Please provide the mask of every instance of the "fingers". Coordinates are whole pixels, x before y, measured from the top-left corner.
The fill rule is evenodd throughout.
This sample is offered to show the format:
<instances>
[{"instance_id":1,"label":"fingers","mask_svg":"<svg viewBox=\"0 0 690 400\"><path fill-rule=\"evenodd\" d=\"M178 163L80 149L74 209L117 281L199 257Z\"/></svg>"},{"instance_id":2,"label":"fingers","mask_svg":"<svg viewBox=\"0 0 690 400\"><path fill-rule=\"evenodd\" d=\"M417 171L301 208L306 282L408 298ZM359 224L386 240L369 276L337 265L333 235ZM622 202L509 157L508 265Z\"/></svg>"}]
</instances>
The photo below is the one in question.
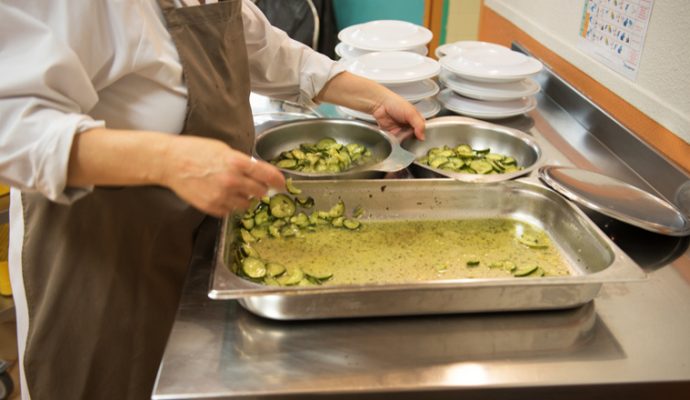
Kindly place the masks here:
<instances>
[{"instance_id":1,"label":"fingers","mask_svg":"<svg viewBox=\"0 0 690 400\"><path fill-rule=\"evenodd\" d=\"M239 195L244 198L258 198L264 196L268 192L269 188L267 185L260 181L251 178L244 175L239 175L233 178L232 186L237 188L236 190Z\"/></svg>"},{"instance_id":2,"label":"fingers","mask_svg":"<svg viewBox=\"0 0 690 400\"><path fill-rule=\"evenodd\" d=\"M413 128L416 138L420 140L425 140L425 124L426 122L422 115L415 109L416 112L407 120L408 124Z\"/></svg>"},{"instance_id":3,"label":"fingers","mask_svg":"<svg viewBox=\"0 0 690 400\"><path fill-rule=\"evenodd\" d=\"M285 186L285 179L281 172L274 166L268 163L251 158L239 152L235 152L229 161L232 165L246 177L264 185L268 188L274 188L282 190Z\"/></svg>"},{"instance_id":4,"label":"fingers","mask_svg":"<svg viewBox=\"0 0 690 400\"><path fill-rule=\"evenodd\" d=\"M278 168L268 163L251 158L251 167L246 171L245 175L255 180L263 183L269 187L281 190L285 188L285 178Z\"/></svg>"},{"instance_id":5,"label":"fingers","mask_svg":"<svg viewBox=\"0 0 690 400\"><path fill-rule=\"evenodd\" d=\"M207 206L206 208L202 208L201 210L212 216L221 218L229 214L233 214L237 212L241 212L245 210L250 206L251 202L247 197L237 196L230 196L226 198L224 202L212 205Z\"/></svg>"},{"instance_id":6,"label":"fingers","mask_svg":"<svg viewBox=\"0 0 690 400\"><path fill-rule=\"evenodd\" d=\"M424 118L415 107L404 99L398 99L401 101L395 102L388 106L385 105L374 111L374 115L377 121L382 128L394 134L399 133L403 127L407 126L411 127L414 132L415 137L420 140L424 140L425 136L425 126L426 122Z\"/></svg>"}]
</instances>

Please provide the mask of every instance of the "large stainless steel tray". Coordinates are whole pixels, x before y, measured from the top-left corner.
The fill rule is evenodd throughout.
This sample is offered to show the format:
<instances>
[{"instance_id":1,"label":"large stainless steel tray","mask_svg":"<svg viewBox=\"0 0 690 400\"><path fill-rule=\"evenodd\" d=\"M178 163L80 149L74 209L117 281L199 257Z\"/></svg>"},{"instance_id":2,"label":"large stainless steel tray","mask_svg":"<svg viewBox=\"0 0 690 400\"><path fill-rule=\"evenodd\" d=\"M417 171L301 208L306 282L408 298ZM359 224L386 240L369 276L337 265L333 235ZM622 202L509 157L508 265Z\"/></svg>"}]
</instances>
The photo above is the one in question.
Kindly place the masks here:
<instances>
[{"instance_id":1,"label":"large stainless steel tray","mask_svg":"<svg viewBox=\"0 0 690 400\"><path fill-rule=\"evenodd\" d=\"M537 225L548 233L567 261L571 275L562 277L442 280L402 284L298 287L280 287L259 285L240 278L230 271L226 262L234 244L226 240L233 229L230 218L226 218L219 233L209 294L212 299L238 299L242 306L260 316L281 320L452 313L570 308L589 302L597 295L603 282L635 280L645 278L642 270L603 234L587 216L561 196L535 182L523 180L484 184L467 184L445 179L422 180L302 181L299 185L305 193L315 198L317 206L327 209L341 198L350 208L360 204L367 212L365 220L454 219L507 217Z\"/></svg>"}]
</instances>

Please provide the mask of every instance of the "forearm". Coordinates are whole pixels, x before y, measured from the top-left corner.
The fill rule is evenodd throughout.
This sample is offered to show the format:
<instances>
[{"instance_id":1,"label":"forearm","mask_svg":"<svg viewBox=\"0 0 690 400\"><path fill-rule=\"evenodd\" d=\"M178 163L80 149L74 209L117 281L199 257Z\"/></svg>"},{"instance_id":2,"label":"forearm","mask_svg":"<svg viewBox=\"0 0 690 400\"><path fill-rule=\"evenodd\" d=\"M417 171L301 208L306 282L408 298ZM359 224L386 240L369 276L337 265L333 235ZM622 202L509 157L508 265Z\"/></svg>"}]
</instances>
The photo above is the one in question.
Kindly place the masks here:
<instances>
[{"instance_id":1,"label":"forearm","mask_svg":"<svg viewBox=\"0 0 690 400\"><path fill-rule=\"evenodd\" d=\"M315 101L333 103L370 114L374 117L381 128L395 134L403 132L405 127L412 127L417 138L424 139L425 120L412 104L386 87L375 82L355 75L348 72L344 72L337 75L328 82L316 97Z\"/></svg>"},{"instance_id":2,"label":"forearm","mask_svg":"<svg viewBox=\"0 0 690 400\"><path fill-rule=\"evenodd\" d=\"M279 170L268 163L254 161L247 155L233 149L222 141L190 135L175 135L146 131L113 130L96 128L84 132L75 136L70 154L67 181L69 186L114 185L160 185L170 188L181 198L199 209L212 215L219 216L247 207L250 199L264 196L270 187L283 190L285 181Z\"/></svg>"},{"instance_id":3,"label":"forearm","mask_svg":"<svg viewBox=\"0 0 690 400\"><path fill-rule=\"evenodd\" d=\"M75 135L73 142L69 160L67 180L68 186L79 187L97 185L136 185L161 184L165 165L166 154L173 136L159 132L116 130L101 128L97 128Z\"/></svg>"},{"instance_id":4,"label":"forearm","mask_svg":"<svg viewBox=\"0 0 690 400\"><path fill-rule=\"evenodd\" d=\"M321 102L326 102L340 105L359 111L371 113L382 104L384 103L385 99L395 94L391 90L371 80L346 72L342 72L328 82L314 100Z\"/></svg>"}]
</instances>

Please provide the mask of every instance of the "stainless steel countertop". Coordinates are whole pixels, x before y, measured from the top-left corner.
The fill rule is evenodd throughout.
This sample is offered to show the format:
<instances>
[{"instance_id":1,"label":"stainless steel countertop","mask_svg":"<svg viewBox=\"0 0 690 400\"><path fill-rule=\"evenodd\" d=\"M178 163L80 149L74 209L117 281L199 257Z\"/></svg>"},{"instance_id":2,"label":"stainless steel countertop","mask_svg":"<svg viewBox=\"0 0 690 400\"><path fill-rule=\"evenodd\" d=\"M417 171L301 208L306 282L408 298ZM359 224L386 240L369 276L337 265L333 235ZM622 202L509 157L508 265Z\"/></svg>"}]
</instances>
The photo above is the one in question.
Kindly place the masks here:
<instances>
[{"instance_id":1,"label":"stainless steel countertop","mask_svg":"<svg viewBox=\"0 0 690 400\"><path fill-rule=\"evenodd\" d=\"M154 399L206 399L335 397L396 398L553 398L684 398L690 391L690 253L687 239L664 237L588 212L591 218L649 274L643 282L605 284L597 299L579 308L559 311L298 322L277 322L259 318L241 308L236 301L213 301L207 295L217 220L208 220L202 228L176 321L167 346L153 394ZM597 130L596 124L587 125L577 116L585 113L589 122L602 117L600 110L586 109L586 101L576 107L567 87L545 74L538 108L528 115L497 122L526 131L541 140L549 164L573 165L600 171L672 200L673 191L689 177L637 142L635 138ZM567 113L556 100L562 96L569 100ZM319 110L330 116L335 109L324 105ZM626 143L624 152L615 151L616 143ZM628 165L644 169L644 174ZM636 163L625 163L633 156Z\"/></svg>"}]
</instances>

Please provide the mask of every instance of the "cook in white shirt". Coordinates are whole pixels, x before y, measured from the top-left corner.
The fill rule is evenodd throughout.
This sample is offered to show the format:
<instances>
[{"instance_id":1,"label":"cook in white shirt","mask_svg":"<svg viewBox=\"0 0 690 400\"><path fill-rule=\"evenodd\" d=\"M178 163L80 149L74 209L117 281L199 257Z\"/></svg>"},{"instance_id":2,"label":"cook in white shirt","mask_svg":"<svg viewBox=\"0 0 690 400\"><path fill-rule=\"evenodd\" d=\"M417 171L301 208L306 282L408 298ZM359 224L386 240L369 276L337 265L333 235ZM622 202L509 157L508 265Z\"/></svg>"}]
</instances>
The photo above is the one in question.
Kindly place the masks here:
<instances>
[{"instance_id":1,"label":"cook in white shirt","mask_svg":"<svg viewBox=\"0 0 690 400\"><path fill-rule=\"evenodd\" d=\"M17 315L20 361L21 365L29 324L22 261L22 247L26 232L21 193L38 193L55 203L71 204L86 196L97 186L131 186L150 185L166 187L197 209L216 217L248 206L248 198L264 195L270 187L283 187L284 181L279 171L269 164L251 161L248 156L217 140L178 134L184 126L188 95L179 56L156 0L109 1L105 0L3 0L0 6L0 180L11 185L10 267ZM374 115L381 127L394 133L409 125L419 138L423 136L424 120L412 105L384 87L346 72L335 62L288 37L284 32L272 27L251 1L244 0L241 11L252 92L302 103L330 102ZM23 397L30 396L22 373ZM189 1L177 3L184 7Z\"/></svg>"}]
</instances>

